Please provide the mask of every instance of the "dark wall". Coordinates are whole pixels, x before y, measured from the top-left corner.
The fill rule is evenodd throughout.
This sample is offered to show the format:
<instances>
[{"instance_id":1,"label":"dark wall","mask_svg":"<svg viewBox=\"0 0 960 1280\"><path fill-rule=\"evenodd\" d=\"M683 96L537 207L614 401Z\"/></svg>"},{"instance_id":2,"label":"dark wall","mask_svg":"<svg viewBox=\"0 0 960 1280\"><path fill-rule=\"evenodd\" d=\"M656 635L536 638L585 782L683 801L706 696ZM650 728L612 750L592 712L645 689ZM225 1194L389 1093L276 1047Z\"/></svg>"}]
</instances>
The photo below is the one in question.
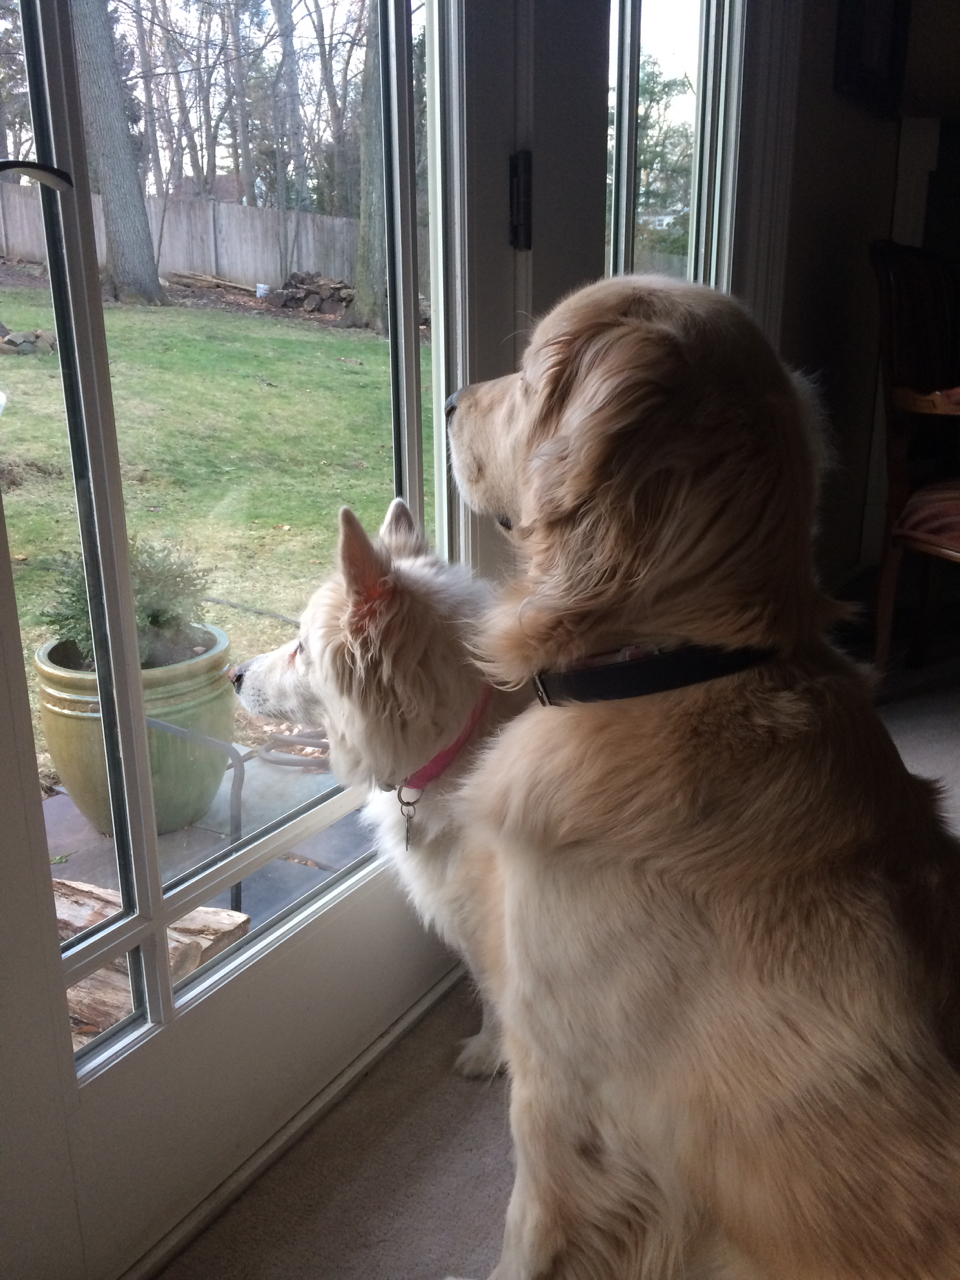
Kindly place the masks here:
<instances>
[{"instance_id":1,"label":"dark wall","mask_svg":"<svg viewBox=\"0 0 960 1280\"><path fill-rule=\"evenodd\" d=\"M912 0L908 54L903 99L903 114L960 119L960 3L956 0Z\"/></svg>"},{"instance_id":2,"label":"dark wall","mask_svg":"<svg viewBox=\"0 0 960 1280\"><path fill-rule=\"evenodd\" d=\"M951 259L960 272L960 119L941 121L940 129L937 168L930 176L927 201L924 246L940 253Z\"/></svg>"},{"instance_id":3,"label":"dark wall","mask_svg":"<svg viewBox=\"0 0 960 1280\"><path fill-rule=\"evenodd\" d=\"M833 429L836 463L826 482L822 506L819 559L825 585L836 588L859 562L878 369L878 308L876 287L867 260L867 243L890 234L897 171L898 123L876 119L865 109L836 95L833 86L837 0L807 0L804 8L781 347L787 362L817 378Z\"/></svg>"}]
</instances>

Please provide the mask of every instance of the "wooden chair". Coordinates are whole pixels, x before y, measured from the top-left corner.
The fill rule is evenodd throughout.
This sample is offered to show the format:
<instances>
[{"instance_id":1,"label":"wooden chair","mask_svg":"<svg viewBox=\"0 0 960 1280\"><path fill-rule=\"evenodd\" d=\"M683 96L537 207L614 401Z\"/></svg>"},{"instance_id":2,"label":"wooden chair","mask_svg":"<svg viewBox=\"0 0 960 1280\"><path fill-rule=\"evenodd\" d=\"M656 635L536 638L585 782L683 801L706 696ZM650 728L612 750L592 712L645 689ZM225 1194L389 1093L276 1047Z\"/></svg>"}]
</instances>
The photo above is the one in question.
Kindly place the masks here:
<instances>
[{"instance_id":1,"label":"wooden chair","mask_svg":"<svg viewBox=\"0 0 960 1280\"><path fill-rule=\"evenodd\" d=\"M927 555L927 580L912 651L915 662L922 661L936 605L936 565L941 559L960 561L960 283L949 261L927 251L887 241L871 244L869 254L879 284L881 308L881 364L885 397L888 494L884 543L878 592L874 659L881 668L888 662L898 574L905 548Z\"/></svg>"}]
</instances>

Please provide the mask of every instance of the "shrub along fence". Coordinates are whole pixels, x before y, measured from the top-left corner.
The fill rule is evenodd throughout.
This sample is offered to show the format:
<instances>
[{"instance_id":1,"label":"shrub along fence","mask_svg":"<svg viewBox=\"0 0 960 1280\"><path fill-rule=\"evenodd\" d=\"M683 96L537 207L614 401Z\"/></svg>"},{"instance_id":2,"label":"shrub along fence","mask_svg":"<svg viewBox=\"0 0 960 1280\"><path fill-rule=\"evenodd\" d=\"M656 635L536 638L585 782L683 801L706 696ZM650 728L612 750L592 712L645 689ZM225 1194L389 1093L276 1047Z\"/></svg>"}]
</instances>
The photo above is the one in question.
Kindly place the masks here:
<instances>
[{"instance_id":1,"label":"shrub along fence","mask_svg":"<svg viewBox=\"0 0 960 1280\"><path fill-rule=\"evenodd\" d=\"M207 200L147 198L146 205L155 248L160 247L159 272L192 272L210 275L251 286L262 282L276 289L291 271L315 273L355 283L359 223L356 219L325 216ZM35 262L46 261L38 186L0 182L0 252L7 258ZM92 196L99 261L104 261L104 231L99 195ZM426 254L426 238L421 236L421 254Z\"/></svg>"}]
</instances>

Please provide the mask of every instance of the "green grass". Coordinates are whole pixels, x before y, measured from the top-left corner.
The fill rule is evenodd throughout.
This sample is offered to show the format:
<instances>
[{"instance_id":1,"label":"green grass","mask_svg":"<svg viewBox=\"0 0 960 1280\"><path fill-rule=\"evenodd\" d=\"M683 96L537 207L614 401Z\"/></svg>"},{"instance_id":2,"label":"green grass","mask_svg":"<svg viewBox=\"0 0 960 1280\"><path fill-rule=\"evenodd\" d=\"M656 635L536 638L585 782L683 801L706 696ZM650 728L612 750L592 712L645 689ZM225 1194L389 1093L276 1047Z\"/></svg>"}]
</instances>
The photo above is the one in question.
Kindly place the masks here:
<instances>
[{"instance_id":1,"label":"green grass","mask_svg":"<svg viewBox=\"0 0 960 1280\"><path fill-rule=\"evenodd\" d=\"M176 541L210 571L209 594L244 605L296 617L334 562L338 507L350 504L370 531L376 530L393 493L388 343L366 331L330 330L310 321L204 309L112 307L105 314L128 530L149 539ZM28 669L34 647L49 637L36 616L50 596L49 556L79 544L57 358L0 356L0 387L8 397L0 425L0 462L17 483L3 494ZM210 604L206 617L229 632L235 661L275 646L293 633L290 626L273 618ZM0 289L0 317L10 330L53 327L45 290ZM425 469L432 474L432 422L425 402ZM429 398L429 349L424 350L424 388Z\"/></svg>"}]
</instances>

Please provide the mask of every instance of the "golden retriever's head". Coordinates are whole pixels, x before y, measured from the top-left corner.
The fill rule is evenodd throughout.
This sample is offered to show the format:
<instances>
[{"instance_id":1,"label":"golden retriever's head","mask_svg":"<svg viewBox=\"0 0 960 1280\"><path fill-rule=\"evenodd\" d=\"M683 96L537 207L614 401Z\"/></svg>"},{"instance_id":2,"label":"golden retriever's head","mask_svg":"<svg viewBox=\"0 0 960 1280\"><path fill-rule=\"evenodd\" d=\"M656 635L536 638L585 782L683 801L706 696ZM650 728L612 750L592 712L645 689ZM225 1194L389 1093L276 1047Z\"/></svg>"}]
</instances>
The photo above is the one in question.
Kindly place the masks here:
<instances>
[{"instance_id":1,"label":"golden retriever's head","mask_svg":"<svg viewBox=\"0 0 960 1280\"><path fill-rule=\"evenodd\" d=\"M538 324L518 374L463 388L449 426L454 472L463 497L475 510L496 517L519 547L526 564L483 640L495 670L506 681L521 681L538 668L567 665L590 653L636 641L772 645L787 652L821 630L832 609L813 579L812 540L820 456L819 425L812 397L785 369L745 310L731 298L705 288L657 277L621 277L585 287L563 301Z\"/></svg>"}]
</instances>

